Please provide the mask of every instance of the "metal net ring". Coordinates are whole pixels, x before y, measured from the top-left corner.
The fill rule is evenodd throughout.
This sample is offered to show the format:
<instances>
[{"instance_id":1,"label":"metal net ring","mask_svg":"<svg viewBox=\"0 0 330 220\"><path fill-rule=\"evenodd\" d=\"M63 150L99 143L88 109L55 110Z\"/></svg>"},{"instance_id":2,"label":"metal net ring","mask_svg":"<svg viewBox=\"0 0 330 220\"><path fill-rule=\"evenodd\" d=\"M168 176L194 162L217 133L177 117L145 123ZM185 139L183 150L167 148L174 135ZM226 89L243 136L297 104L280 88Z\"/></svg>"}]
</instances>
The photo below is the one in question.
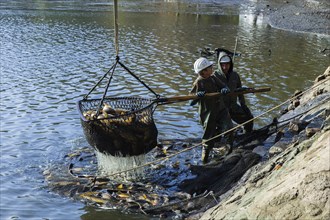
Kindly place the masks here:
<instances>
[{"instance_id":1,"label":"metal net ring","mask_svg":"<svg viewBox=\"0 0 330 220\"><path fill-rule=\"evenodd\" d=\"M136 97L120 97L112 98L106 97L103 101L103 105L99 115L97 115L98 110L101 99L94 99L82 100L78 102L78 108L84 133L89 144L99 151L106 154L110 154L114 156L134 156L147 153L157 145L157 138L158 132L153 119L153 113L157 104L151 99Z\"/></svg>"}]
</instances>

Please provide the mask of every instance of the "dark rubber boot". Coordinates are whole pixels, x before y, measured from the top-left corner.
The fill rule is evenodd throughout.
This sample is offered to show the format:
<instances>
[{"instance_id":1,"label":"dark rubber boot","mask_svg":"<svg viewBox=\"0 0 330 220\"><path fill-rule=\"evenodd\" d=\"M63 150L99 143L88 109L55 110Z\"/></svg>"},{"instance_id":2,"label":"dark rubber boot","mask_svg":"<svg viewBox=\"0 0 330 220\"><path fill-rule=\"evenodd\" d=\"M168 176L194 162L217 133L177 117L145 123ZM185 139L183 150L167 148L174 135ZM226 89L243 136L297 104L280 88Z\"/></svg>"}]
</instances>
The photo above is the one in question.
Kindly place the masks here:
<instances>
[{"instance_id":1,"label":"dark rubber boot","mask_svg":"<svg viewBox=\"0 0 330 220\"><path fill-rule=\"evenodd\" d=\"M208 161L210 150L208 148L204 147L203 147L202 151L202 155L201 159L203 163L204 164L208 163Z\"/></svg>"},{"instance_id":2,"label":"dark rubber boot","mask_svg":"<svg viewBox=\"0 0 330 220\"><path fill-rule=\"evenodd\" d=\"M253 130L253 121L250 122L244 125L244 129L246 132L247 133L251 133Z\"/></svg>"},{"instance_id":3,"label":"dark rubber boot","mask_svg":"<svg viewBox=\"0 0 330 220\"><path fill-rule=\"evenodd\" d=\"M227 155L231 154L233 150L233 146L228 144L226 145L227 151L226 155Z\"/></svg>"}]
</instances>

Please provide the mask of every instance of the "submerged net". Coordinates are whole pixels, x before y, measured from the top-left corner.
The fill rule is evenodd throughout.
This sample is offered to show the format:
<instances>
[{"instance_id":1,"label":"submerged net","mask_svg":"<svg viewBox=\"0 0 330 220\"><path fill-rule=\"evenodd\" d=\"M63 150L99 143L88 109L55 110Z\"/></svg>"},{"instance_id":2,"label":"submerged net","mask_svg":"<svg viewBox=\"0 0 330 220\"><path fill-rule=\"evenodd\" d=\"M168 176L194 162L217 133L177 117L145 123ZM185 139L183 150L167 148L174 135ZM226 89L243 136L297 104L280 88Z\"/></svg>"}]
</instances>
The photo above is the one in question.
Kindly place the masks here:
<instances>
[{"instance_id":1,"label":"submerged net","mask_svg":"<svg viewBox=\"0 0 330 220\"><path fill-rule=\"evenodd\" d=\"M153 119L153 113L156 106L152 99L136 97L121 97L113 98L105 97L103 100L99 99L85 99L78 102L78 109L80 113L81 121L85 136L90 145L94 147L98 151L105 154L109 154L115 156L133 156L145 154L155 147L157 144L157 138L158 132ZM99 106L102 100L103 105Z\"/></svg>"}]
</instances>

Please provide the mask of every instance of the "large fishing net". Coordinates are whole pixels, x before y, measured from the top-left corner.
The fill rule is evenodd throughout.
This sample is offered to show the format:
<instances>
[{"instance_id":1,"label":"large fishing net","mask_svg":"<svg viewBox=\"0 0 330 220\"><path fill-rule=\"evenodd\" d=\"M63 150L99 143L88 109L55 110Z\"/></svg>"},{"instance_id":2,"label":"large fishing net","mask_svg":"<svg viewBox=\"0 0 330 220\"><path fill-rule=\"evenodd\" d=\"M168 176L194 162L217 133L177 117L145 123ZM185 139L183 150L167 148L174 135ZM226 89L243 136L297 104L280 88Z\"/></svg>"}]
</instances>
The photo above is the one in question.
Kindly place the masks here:
<instances>
[{"instance_id":1,"label":"large fishing net","mask_svg":"<svg viewBox=\"0 0 330 220\"><path fill-rule=\"evenodd\" d=\"M80 113L82 126L87 140L91 146L95 147L99 151L106 154L110 154L114 156L130 156L144 154L148 152L157 145L157 136L158 132L153 119L153 112L155 108L154 102L150 99L135 97L120 97L116 98L104 98L102 108L99 110L98 107L101 101L100 99L82 100L78 102L78 108ZM97 115L98 109L100 113Z\"/></svg>"},{"instance_id":2,"label":"large fishing net","mask_svg":"<svg viewBox=\"0 0 330 220\"><path fill-rule=\"evenodd\" d=\"M159 98L157 94L120 62L118 56L116 62L104 76L99 81L82 100L78 101L78 108L84 133L89 144L102 153L114 156L135 156L147 153L157 145L157 138L158 132L153 117L153 113L157 105L156 99L145 98L136 96L128 97L110 97L106 95L109 87L117 64L122 67L136 79ZM107 76L110 76L103 94L102 98L96 99L89 99L88 97L95 89Z\"/></svg>"}]
</instances>

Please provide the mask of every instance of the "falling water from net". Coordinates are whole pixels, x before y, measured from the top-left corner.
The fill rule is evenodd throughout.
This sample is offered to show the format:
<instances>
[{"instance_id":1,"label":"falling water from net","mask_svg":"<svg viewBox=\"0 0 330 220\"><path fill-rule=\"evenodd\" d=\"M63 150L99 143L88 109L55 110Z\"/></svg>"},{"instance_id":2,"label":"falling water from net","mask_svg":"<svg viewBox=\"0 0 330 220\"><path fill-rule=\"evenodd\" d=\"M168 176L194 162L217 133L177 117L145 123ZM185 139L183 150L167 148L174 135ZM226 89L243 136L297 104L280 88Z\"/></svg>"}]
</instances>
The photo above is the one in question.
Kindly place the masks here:
<instances>
[{"instance_id":1,"label":"falling water from net","mask_svg":"<svg viewBox=\"0 0 330 220\"><path fill-rule=\"evenodd\" d=\"M122 171L131 170L127 172L124 172L118 175L114 175L114 178L126 179L129 180L133 179L135 180L143 178L145 174L145 170L142 166L142 168L133 169L131 168L137 167L145 163L146 163L146 155L142 155L126 157L114 156L108 154L104 154L98 151L95 151L98 163L98 167L99 171L102 176L110 176L114 174L114 173L118 173Z\"/></svg>"}]
</instances>

